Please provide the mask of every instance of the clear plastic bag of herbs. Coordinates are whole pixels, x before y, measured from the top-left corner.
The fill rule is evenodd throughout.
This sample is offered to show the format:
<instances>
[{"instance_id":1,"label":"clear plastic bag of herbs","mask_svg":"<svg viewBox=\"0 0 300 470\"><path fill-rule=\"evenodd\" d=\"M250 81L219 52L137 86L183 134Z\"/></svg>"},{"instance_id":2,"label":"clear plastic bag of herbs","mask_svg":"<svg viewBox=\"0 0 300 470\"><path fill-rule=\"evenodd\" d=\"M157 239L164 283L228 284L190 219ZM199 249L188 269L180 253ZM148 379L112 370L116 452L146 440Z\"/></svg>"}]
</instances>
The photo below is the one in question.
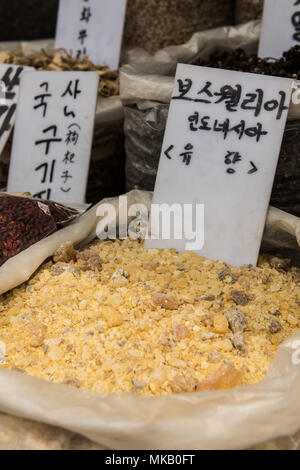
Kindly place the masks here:
<instances>
[{"instance_id":1,"label":"clear plastic bag of herbs","mask_svg":"<svg viewBox=\"0 0 300 470\"><path fill-rule=\"evenodd\" d=\"M66 226L78 216L80 212L77 210L52 201L47 201L3 193L0 193L0 266L10 259L28 248L37 242L47 237L61 228Z\"/></svg>"}]
</instances>

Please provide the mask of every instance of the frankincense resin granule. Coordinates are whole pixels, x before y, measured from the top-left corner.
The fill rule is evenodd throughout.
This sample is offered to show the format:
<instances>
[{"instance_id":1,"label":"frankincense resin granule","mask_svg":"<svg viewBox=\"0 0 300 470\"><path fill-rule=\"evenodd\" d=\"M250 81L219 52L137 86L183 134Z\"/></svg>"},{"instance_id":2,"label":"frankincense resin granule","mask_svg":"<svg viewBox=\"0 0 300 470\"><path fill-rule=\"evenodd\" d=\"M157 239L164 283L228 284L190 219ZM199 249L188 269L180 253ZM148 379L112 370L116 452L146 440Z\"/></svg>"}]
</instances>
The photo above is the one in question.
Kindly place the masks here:
<instances>
[{"instance_id":1,"label":"frankincense resin granule","mask_svg":"<svg viewBox=\"0 0 300 470\"><path fill-rule=\"evenodd\" d=\"M219 261L207 260L191 252L179 254L174 250L146 250L140 242L126 241L96 241L83 251L76 251L69 242L57 252L53 261L44 264L29 282L0 297L0 366L51 381L97 392L118 394L132 392L145 396L228 388L255 383L263 378L280 344L300 328L300 284L299 269L291 267L288 260L265 256L261 257L257 268L247 266L236 268Z\"/></svg>"}]
</instances>

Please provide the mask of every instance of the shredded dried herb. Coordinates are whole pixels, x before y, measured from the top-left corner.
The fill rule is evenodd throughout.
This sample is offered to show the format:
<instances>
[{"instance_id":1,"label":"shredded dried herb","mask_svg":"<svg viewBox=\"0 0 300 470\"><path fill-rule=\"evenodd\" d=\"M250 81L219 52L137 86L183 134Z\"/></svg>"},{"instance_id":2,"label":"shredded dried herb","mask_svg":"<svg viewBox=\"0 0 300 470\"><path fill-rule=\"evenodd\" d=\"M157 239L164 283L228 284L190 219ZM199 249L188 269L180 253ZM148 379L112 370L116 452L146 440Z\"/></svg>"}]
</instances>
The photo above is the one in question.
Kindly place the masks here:
<instances>
[{"instance_id":1,"label":"shredded dried herb","mask_svg":"<svg viewBox=\"0 0 300 470\"><path fill-rule=\"evenodd\" d=\"M240 48L232 52L220 52L218 51L210 56L209 59L199 60L194 63L197 65L240 71L276 76L285 77L296 79L300 79L300 46L297 45L283 53L282 59L272 61L260 58L255 54L249 54Z\"/></svg>"},{"instance_id":2,"label":"shredded dried herb","mask_svg":"<svg viewBox=\"0 0 300 470\"><path fill-rule=\"evenodd\" d=\"M86 56L80 59L76 59L64 49L57 49L50 53L46 52L43 48L39 51L26 56L22 51L18 51L0 52L0 63L4 63L34 67L37 71L93 71L97 72L101 79L99 83L99 95L102 97L107 97L119 95L119 75L117 70L110 70L108 65L96 65Z\"/></svg>"}]
</instances>

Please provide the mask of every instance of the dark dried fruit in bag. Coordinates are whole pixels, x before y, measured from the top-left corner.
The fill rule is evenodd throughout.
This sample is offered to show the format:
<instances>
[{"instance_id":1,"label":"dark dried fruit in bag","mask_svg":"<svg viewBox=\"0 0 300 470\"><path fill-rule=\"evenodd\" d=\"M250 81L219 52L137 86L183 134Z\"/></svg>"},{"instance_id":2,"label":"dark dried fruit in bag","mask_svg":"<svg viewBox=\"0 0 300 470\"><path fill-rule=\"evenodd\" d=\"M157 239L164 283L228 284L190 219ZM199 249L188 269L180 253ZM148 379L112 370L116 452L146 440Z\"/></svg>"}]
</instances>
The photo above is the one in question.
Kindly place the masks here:
<instances>
[{"instance_id":1,"label":"dark dried fruit in bag","mask_svg":"<svg viewBox=\"0 0 300 470\"><path fill-rule=\"evenodd\" d=\"M234 301L237 305L247 305L249 301L250 300L248 296L244 291L238 290L232 290L231 292L231 296Z\"/></svg>"},{"instance_id":2,"label":"dark dried fruit in bag","mask_svg":"<svg viewBox=\"0 0 300 470\"><path fill-rule=\"evenodd\" d=\"M59 247L56 251L53 256L53 261L56 263L61 262L65 263L69 263L71 260L75 260L76 256L76 253L72 242L71 241L67 241Z\"/></svg>"},{"instance_id":3,"label":"dark dried fruit in bag","mask_svg":"<svg viewBox=\"0 0 300 470\"><path fill-rule=\"evenodd\" d=\"M37 242L53 233L60 227L64 226L80 214L75 210L54 202L38 200L5 194L0 195L0 266L9 259Z\"/></svg>"},{"instance_id":4,"label":"dark dried fruit in bag","mask_svg":"<svg viewBox=\"0 0 300 470\"><path fill-rule=\"evenodd\" d=\"M217 51L210 56L209 59L200 59L194 63L197 65L246 72L268 75L300 79L300 45L296 45L283 53L282 58L271 61L267 59L263 59L254 54L250 54L239 48L234 51L228 52L223 52Z\"/></svg>"}]
</instances>

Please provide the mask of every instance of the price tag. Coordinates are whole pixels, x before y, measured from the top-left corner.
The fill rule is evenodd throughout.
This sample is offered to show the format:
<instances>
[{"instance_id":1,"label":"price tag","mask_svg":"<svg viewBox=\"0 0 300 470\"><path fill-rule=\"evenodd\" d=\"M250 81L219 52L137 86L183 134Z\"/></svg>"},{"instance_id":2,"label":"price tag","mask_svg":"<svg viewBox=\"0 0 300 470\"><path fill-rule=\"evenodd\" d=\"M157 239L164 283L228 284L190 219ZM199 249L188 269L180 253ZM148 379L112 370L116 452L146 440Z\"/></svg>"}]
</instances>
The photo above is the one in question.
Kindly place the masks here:
<instances>
[{"instance_id":1,"label":"price tag","mask_svg":"<svg viewBox=\"0 0 300 470\"><path fill-rule=\"evenodd\" d=\"M113 69L118 68L121 48L127 0L115 0L111 1L103 0L60 0L59 4L58 17L55 46L58 48L62 47L68 50L72 50L73 55L79 59L86 55L96 64L100 65L107 64Z\"/></svg>"},{"instance_id":2,"label":"price tag","mask_svg":"<svg viewBox=\"0 0 300 470\"><path fill-rule=\"evenodd\" d=\"M223 260L234 265L256 264L277 163L292 91L293 80L255 74L178 64L175 83L162 149L153 200L151 220L151 238L146 241L146 248L175 248L179 251L192 250L207 258ZM170 237L166 227L168 216L166 207L171 212ZM161 209L163 217L152 216L157 213L157 208Z\"/></svg>"},{"instance_id":3,"label":"price tag","mask_svg":"<svg viewBox=\"0 0 300 470\"><path fill-rule=\"evenodd\" d=\"M31 70L31 67L27 67L5 64L0 64L0 156L9 137L15 122L18 97L19 92L20 78L24 70Z\"/></svg>"},{"instance_id":4,"label":"price tag","mask_svg":"<svg viewBox=\"0 0 300 470\"><path fill-rule=\"evenodd\" d=\"M54 200L61 203L83 203L85 198L93 131L99 79L97 72L25 72L21 79L20 92L16 120L8 182L8 191L13 192L29 191L34 197Z\"/></svg>"},{"instance_id":5,"label":"price tag","mask_svg":"<svg viewBox=\"0 0 300 470\"><path fill-rule=\"evenodd\" d=\"M278 59L282 57L283 52L298 44L300 45L300 0L264 0L264 8L262 26L258 55L263 58L274 58Z\"/></svg>"}]
</instances>

